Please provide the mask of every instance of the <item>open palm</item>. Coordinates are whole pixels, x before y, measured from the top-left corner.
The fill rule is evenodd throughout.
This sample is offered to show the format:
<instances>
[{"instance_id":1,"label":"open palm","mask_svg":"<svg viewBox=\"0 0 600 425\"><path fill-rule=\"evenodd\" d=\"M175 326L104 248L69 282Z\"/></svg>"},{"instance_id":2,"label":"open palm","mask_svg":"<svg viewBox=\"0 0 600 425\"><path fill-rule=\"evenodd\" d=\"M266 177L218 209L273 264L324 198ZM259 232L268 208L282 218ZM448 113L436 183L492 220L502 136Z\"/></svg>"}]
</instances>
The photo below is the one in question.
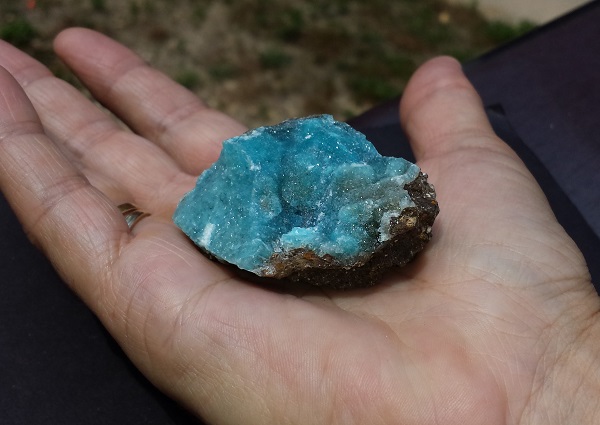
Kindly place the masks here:
<instances>
[{"instance_id":1,"label":"open palm","mask_svg":"<svg viewBox=\"0 0 600 425\"><path fill-rule=\"evenodd\" d=\"M12 74L0 72L0 178L2 189L34 242L43 249L68 284L86 301L141 371L161 389L213 424L248 424L505 424L532 423L549 402L546 384L569 345L581 338L599 308L582 256L555 219L539 187L515 154L491 132L477 96L455 61L442 57L423 66L411 80L403 99L402 119L419 163L436 187L441 210L430 245L412 264L392 274L376 287L345 292L267 288L240 280L233 273L204 258L170 220L179 198L193 187L197 175L217 158L222 140L245 131L241 124L205 106L192 94L149 67L129 50L100 34L79 28L63 32L54 44L57 52L89 89L94 97L134 131L125 128L76 90L54 77L40 64L6 43L0 44L0 64ZM130 201L151 214L130 232L115 205Z\"/></svg>"}]
</instances>

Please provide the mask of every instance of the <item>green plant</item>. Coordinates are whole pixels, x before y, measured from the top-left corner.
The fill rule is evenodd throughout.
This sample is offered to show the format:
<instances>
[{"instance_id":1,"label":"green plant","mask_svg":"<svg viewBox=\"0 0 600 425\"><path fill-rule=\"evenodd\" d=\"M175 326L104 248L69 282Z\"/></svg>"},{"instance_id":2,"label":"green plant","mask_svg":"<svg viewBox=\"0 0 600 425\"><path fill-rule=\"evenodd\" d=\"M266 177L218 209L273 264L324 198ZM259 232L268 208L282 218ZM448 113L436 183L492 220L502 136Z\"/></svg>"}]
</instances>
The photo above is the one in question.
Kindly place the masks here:
<instances>
[{"instance_id":1,"label":"green plant","mask_svg":"<svg viewBox=\"0 0 600 425\"><path fill-rule=\"evenodd\" d=\"M291 7L284 10L281 17L280 26L277 32L279 36L283 41L290 42L296 42L302 35L304 27L304 18L302 12L299 10Z\"/></svg>"},{"instance_id":2,"label":"green plant","mask_svg":"<svg viewBox=\"0 0 600 425\"><path fill-rule=\"evenodd\" d=\"M379 102L390 98L399 93L399 91L389 82L383 79L373 76L357 76L350 79L349 85L355 98L360 101L366 101Z\"/></svg>"},{"instance_id":3,"label":"green plant","mask_svg":"<svg viewBox=\"0 0 600 425\"><path fill-rule=\"evenodd\" d=\"M222 81L232 79L236 77L239 73L238 68L234 65L226 62L223 62L212 65L208 70L209 74L212 79L216 81Z\"/></svg>"},{"instance_id":4,"label":"green plant","mask_svg":"<svg viewBox=\"0 0 600 425\"><path fill-rule=\"evenodd\" d=\"M133 21L137 21L141 11L141 9L139 5L135 0L131 0L129 3L129 12L131 17Z\"/></svg>"},{"instance_id":5,"label":"green plant","mask_svg":"<svg viewBox=\"0 0 600 425\"><path fill-rule=\"evenodd\" d=\"M91 0L92 9L97 12L103 12L107 11L106 3L105 0Z\"/></svg>"},{"instance_id":6,"label":"green plant","mask_svg":"<svg viewBox=\"0 0 600 425\"><path fill-rule=\"evenodd\" d=\"M385 67L386 72L384 73L392 77L398 77L407 80L415 71L416 67L414 59L404 54L387 54L383 55L381 59L382 63L381 65Z\"/></svg>"},{"instance_id":7,"label":"green plant","mask_svg":"<svg viewBox=\"0 0 600 425\"><path fill-rule=\"evenodd\" d=\"M416 14L413 19L411 19L407 25L409 32L416 37L422 42L428 43L432 46L436 46L443 42L448 41L452 36L452 31L448 26L439 22L437 13L434 9L425 5L420 5Z\"/></svg>"},{"instance_id":8,"label":"green plant","mask_svg":"<svg viewBox=\"0 0 600 425\"><path fill-rule=\"evenodd\" d=\"M196 24L202 24L205 20L208 8L209 7L205 4L195 4L193 8L191 16L192 18L192 22Z\"/></svg>"},{"instance_id":9,"label":"green plant","mask_svg":"<svg viewBox=\"0 0 600 425\"><path fill-rule=\"evenodd\" d=\"M271 48L261 53L259 58L261 65L264 69L280 69L285 67L289 65L292 61L292 57L286 53L276 48Z\"/></svg>"},{"instance_id":10,"label":"green plant","mask_svg":"<svg viewBox=\"0 0 600 425\"><path fill-rule=\"evenodd\" d=\"M200 75L196 71L190 70L184 70L175 76L175 80L180 84L188 89L193 90L201 86L202 82Z\"/></svg>"},{"instance_id":11,"label":"green plant","mask_svg":"<svg viewBox=\"0 0 600 425\"><path fill-rule=\"evenodd\" d=\"M516 38L530 31L536 27L536 25L528 21L522 21L521 23L513 25L502 21L495 20L487 23L485 30L487 37L494 43L498 44L507 42Z\"/></svg>"},{"instance_id":12,"label":"green plant","mask_svg":"<svg viewBox=\"0 0 600 425\"><path fill-rule=\"evenodd\" d=\"M18 16L16 19L3 25L0 29L0 38L20 48L23 48L29 46L31 42L36 36L37 32L27 19Z\"/></svg>"},{"instance_id":13,"label":"green plant","mask_svg":"<svg viewBox=\"0 0 600 425\"><path fill-rule=\"evenodd\" d=\"M143 7L144 12L148 15L153 15L157 12L155 2L154 4L154 0L144 0L143 4L142 8Z\"/></svg>"}]
</instances>

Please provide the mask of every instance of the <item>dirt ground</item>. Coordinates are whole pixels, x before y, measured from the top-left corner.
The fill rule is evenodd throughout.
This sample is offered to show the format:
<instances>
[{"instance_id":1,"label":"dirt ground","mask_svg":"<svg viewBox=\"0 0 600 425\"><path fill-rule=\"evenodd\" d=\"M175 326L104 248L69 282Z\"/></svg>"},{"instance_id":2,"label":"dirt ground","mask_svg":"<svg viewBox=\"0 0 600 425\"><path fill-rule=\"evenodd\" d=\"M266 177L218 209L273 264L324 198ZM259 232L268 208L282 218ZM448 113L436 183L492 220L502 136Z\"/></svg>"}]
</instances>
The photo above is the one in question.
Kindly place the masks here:
<instances>
[{"instance_id":1,"label":"dirt ground","mask_svg":"<svg viewBox=\"0 0 600 425\"><path fill-rule=\"evenodd\" d=\"M518 22L528 20L540 24L546 23L590 1L591 0L530 0L526 1L522 0L477 0L478 10L488 19L501 19L510 22ZM470 4L474 0L446 0L450 3L455 4Z\"/></svg>"},{"instance_id":2,"label":"dirt ground","mask_svg":"<svg viewBox=\"0 0 600 425\"><path fill-rule=\"evenodd\" d=\"M250 126L274 123L290 117L329 112L339 119L347 119L390 97L399 94L416 67L430 57L441 54L449 54L466 61L529 29L529 25L513 25L485 20L474 6L452 5L436 0L316 0L301 2L285 0L3 0L0 4L0 36L35 56L59 76L77 85L77 81L54 56L51 49L52 39L61 29L72 26L83 26L99 30L129 46L147 61L196 93L210 105L225 111Z\"/></svg>"}]
</instances>

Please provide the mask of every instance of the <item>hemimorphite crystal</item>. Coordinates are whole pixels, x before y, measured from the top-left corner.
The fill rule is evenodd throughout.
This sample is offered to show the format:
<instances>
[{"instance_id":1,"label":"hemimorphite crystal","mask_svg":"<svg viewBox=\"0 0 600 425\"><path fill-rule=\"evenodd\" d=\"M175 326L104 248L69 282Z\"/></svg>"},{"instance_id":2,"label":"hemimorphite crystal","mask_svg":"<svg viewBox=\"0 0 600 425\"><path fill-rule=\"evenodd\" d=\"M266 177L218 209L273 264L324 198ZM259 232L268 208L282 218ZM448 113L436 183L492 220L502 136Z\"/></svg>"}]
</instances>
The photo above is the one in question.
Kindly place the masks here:
<instances>
[{"instance_id":1,"label":"hemimorphite crystal","mask_svg":"<svg viewBox=\"0 0 600 425\"><path fill-rule=\"evenodd\" d=\"M174 215L174 222L204 251L220 261L232 264L261 276L291 278L340 287L372 284L379 273L369 271L367 279L355 279L350 272L367 267L375 257L379 268L408 262L430 237L431 225L437 211L433 189L426 181L418 166L400 158L382 157L364 135L327 115L288 120L274 126L259 128L225 141L219 159L199 177L195 188L182 199ZM407 243L398 242L399 232L418 240L398 262L399 255L383 254L382 247L400 248ZM425 217L422 212L424 203L432 205ZM322 281L316 277L324 271L327 279L335 282ZM415 192L422 195L415 200Z\"/></svg>"}]
</instances>

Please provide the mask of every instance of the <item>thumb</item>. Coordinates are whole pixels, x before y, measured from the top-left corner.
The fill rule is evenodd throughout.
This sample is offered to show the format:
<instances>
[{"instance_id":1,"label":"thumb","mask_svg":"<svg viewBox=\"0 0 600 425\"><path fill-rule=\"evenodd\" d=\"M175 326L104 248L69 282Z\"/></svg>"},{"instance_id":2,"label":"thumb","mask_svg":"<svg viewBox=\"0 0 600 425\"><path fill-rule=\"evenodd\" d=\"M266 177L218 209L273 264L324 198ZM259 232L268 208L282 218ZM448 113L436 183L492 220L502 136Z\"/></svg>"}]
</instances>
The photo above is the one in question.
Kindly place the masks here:
<instances>
[{"instance_id":1,"label":"thumb","mask_svg":"<svg viewBox=\"0 0 600 425\"><path fill-rule=\"evenodd\" d=\"M441 57L429 61L419 68L409 82L404 93L401 104L401 121L410 141L417 160L421 161L430 158L466 148L509 149L503 142L496 138L486 116L479 96L462 71L461 66L455 59L448 57Z\"/></svg>"}]
</instances>

